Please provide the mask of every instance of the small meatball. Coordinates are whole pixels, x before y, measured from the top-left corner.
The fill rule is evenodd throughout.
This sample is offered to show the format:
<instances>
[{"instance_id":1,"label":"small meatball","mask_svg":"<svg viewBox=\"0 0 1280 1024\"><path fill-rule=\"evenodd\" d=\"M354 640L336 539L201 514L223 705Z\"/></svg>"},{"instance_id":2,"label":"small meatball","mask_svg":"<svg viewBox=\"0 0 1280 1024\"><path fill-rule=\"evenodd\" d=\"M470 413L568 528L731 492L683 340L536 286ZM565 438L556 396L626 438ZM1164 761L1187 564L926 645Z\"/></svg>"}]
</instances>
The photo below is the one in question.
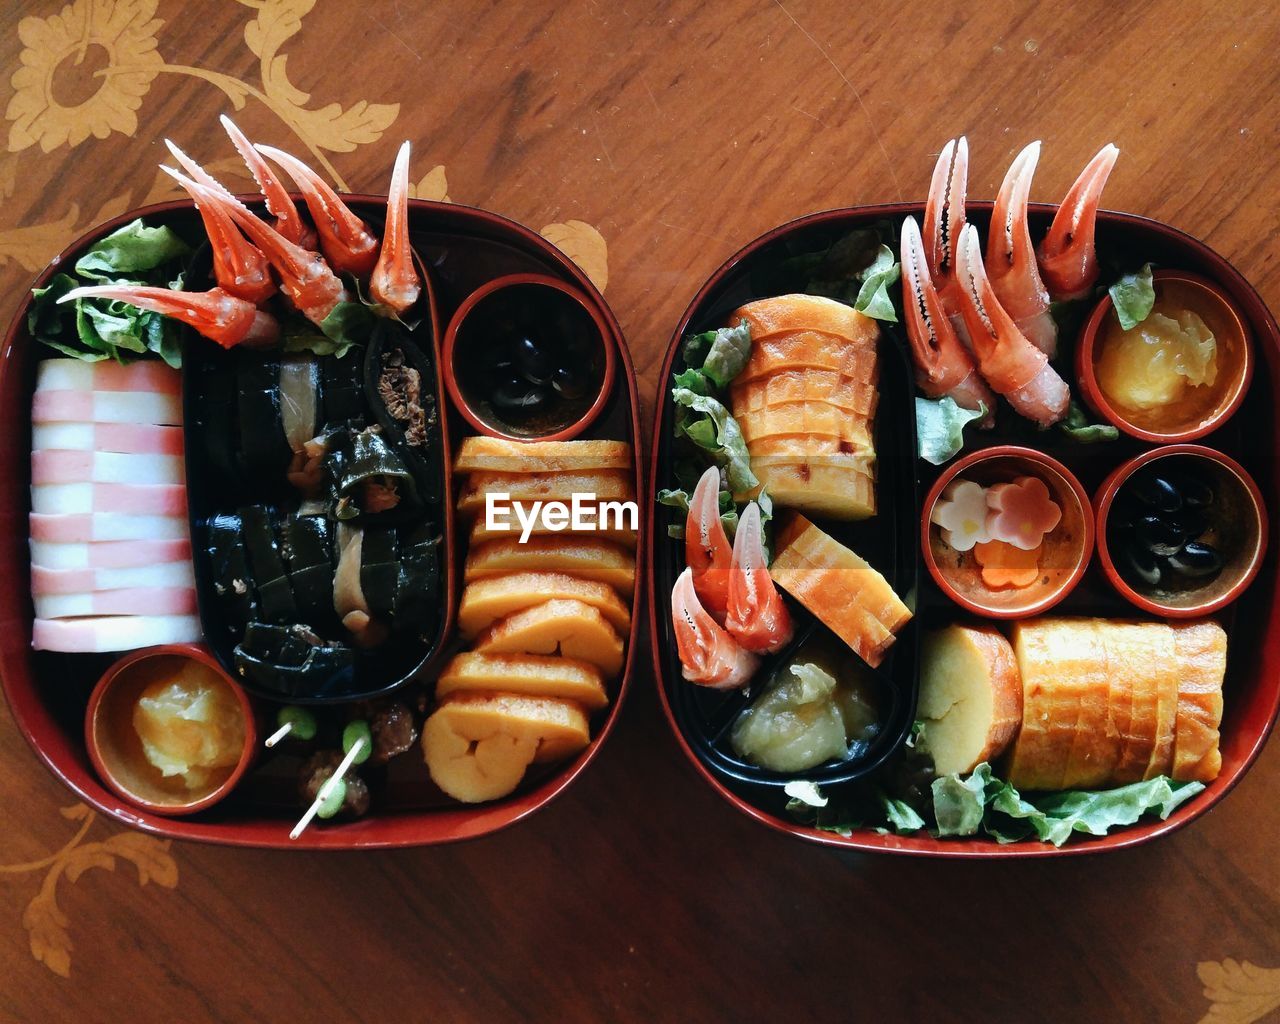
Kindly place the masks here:
<instances>
[{"instance_id":1,"label":"small meatball","mask_svg":"<svg viewBox=\"0 0 1280 1024\"><path fill-rule=\"evenodd\" d=\"M406 752L417 743L419 731L413 712L404 704L396 701L375 712L369 721L373 737L373 751L369 761L374 764L384 764L391 759Z\"/></svg>"},{"instance_id":2,"label":"small meatball","mask_svg":"<svg viewBox=\"0 0 1280 1024\"><path fill-rule=\"evenodd\" d=\"M303 803L308 806L315 800L321 788L335 772L342 760L342 755L335 750L317 751L303 764L299 779L299 790ZM363 816L369 810L370 798L367 783L350 768L344 777L346 785L346 794L340 813L355 817Z\"/></svg>"}]
</instances>

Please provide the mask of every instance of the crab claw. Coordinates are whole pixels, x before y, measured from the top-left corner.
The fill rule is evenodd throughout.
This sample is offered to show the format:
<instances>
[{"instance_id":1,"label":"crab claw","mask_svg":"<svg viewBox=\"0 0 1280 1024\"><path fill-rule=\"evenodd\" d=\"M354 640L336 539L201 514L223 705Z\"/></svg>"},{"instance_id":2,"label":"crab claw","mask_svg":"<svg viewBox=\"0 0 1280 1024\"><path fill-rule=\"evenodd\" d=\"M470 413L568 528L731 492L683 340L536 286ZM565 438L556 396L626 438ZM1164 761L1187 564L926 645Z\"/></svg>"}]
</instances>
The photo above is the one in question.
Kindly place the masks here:
<instances>
[{"instance_id":1,"label":"crab claw","mask_svg":"<svg viewBox=\"0 0 1280 1024\"><path fill-rule=\"evenodd\" d=\"M738 689L749 681L759 665L759 658L739 645L702 607L694 587L691 568L686 567L677 580L672 593L672 621L683 675L686 680L715 689Z\"/></svg>"},{"instance_id":2,"label":"crab claw","mask_svg":"<svg viewBox=\"0 0 1280 1024\"><path fill-rule=\"evenodd\" d=\"M243 236L232 218L220 204L202 201L202 187L195 182L171 168L162 165L161 170L177 180L195 201L211 244L214 277L219 287L224 291L258 305L277 291L270 273L270 265L263 255Z\"/></svg>"},{"instance_id":3,"label":"crab claw","mask_svg":"<svg viewBox=\"0 0 1280 1024\"><path fill-rule=\"evenodd\" d=\"M322 252L335 270L365 277L373 268L378 256L378 241L361 219L346 206L331 187L306 164L289 154L273 147L257 144L254 148L284 169L294 181L306 203L317 231Z\"/></svg>"},{"instance_id":4,"label":"crab claw","mask_svg":"<svg viewBox=\"0 0 1280 1024\"><path fill-rule=\"evenodd\" d=\"M379 257L370 279L370 295L374 302L391 308L397 314L402 314L416 302L421 292L421 282L413 264L408 237L408 184L410 143L405 141L397 154L388 195L386 224Z\"/></svg>"},{"instance_id":5,"label":"crab claw","mask_svg":"<svg viewBox=\"0 0 1280 1024\"><path fill-rule=\"evenodd\" d=\"M685 534L686 562L693 572L693 584L700 600L717 622L724 623L728 597L729 576L733 553L721 520L719 507L720 471L713 465L707 469L699 480L690 499Z\"/></svg>"},{"instance_id":6,"label":"crab claw","mask_svg":"<svg viewBox=\"0 0 1280 1024\"><path fill-rule=\"evenodd\" d=\"M1040 277L1027 219L1029 192L1040 150L1040 142L1036 141L1024 148L1010 166L995 202L988 238L985 267L993 289L1002 307L1012 318L1024 336L1051 359L1057 352L1057 326L1049 311L1049 294Z\"/></svg>"},{"instance_id":7,"label":"crab claw","mask_svg":"<svg viewBox=\"0 0 1280 1024\"><path fill-rule=\"evenodd\" d=\"M924 246L914 218L908 217L903 222L901 233L901 264L904 287L905 324L915 366L917 385L931 398L951 397L960 407L973 410L987 409L981 426L988 427L993 424L996 398L979 373L973 355L956 334L930 277Z\"/></svg>"},{"instance_id":8,"label":"crab claw","mask_svg":"<svg viewBox=\"0 0 1280 1024\"><path fill-rule=\"evenodd\" d=\"M211 175L197 162L170 140L166 138L164 142L174 160L179 164L191 179L247 212L247 208L224 185Z\"/></svg>"},{"instance_id":9,"label":"crab claw","mask_svg":"<svg viewBox=\"0 0 1280 1024\"><path fill-rule=\"evenodd\" d=\"M957 240L966 223L966 198L968 163L967 139L962 135L958 140L949 140L941 151L933 173L923 221L923 243L932 280L957 336L967 345L968 341L965 325L960 312L959 287L955 277L955 248Z\"/></svg>"},{"instance_id":10,"label":"crab claw","mask_svg":"<svg viewBox=\"0 0 1280 1024\"><path fill-rule=\"evenodd\" d=\"M728 590L728 607L725 625L728 632L746 650L760 654L777 652L790 641L794 633L791 616L769 573L762 538L762 526L759 506L750 501L741 515L735 535Z\"/></svg>"},{"instance_id":11,"label":"crab claw","mask_svg":"<svg viewBox=\"0 0 1280 1024\"><path fill-rule=\"evenodd\" d=\"M1097 279L1098 271L1094 241L1096 217L1102 191L1119 154L1118 147L1109 143L1089 162L1065 197L1039 249L1039 267L1050 294L1054 300L1069 300L1085 297Z\"/></svg>"},{"instance_id":12,"label":"crab claw","mask_svg":"<svg viewBox=\"0 0 1280 1024\"><path fill-rule=\"evenodd\" d=\"M272 227L240 205L207 188L195 185L200 198L208 204L221 206L270 263L279 276L281 289L301 313L316 324L321 324L338 303L349 300L349 296L341 281L319 254L289 242Z\"/></svg>"},{"instance_id":13,"label":"crab claw","mask_svg":"<svg viewBox=\"0 0 1280 1024\"><path fill-rule=\"evenodd\" d=\"M315 231L304 222L295 204L262 156L228 116L220 115L220 122L256 181L269 213L276 218L275 229L287 240L306 249L316 250L317 242Z\"/></svg>"},{"instance_id":14,"label":"crab claw","mask_svg":"<svg viewBox=\"0 0 1280 1024\"><path fill-rule=\"evenodd\" d=\"M1069 388L1049 363L1047 355L1025 338L998 300L985 271L976 228L970 224L959 235L957 250L957 276L961 285L962 309L979 369L988 384L1007 399L1017 412L1044 427L1056 422L1065 415L1070 399Z\"/></svg>"},{"instance_id":15,"label":"crab claw","mask_svg":"<svg viewBox=\"0 0 1280 1024\"><path fill-rule=\"evenodd\" d=\"M277 342L280 332L279 323L269 314L257 309L256 305L216 287L208 292L188 292L159 287L135 285L102 285L75 288L60 298L60 303L82 298L98 298L124 302L180 321L227 349L242 344L252 347L265 347Z\"/></svg>"}]
</instances>

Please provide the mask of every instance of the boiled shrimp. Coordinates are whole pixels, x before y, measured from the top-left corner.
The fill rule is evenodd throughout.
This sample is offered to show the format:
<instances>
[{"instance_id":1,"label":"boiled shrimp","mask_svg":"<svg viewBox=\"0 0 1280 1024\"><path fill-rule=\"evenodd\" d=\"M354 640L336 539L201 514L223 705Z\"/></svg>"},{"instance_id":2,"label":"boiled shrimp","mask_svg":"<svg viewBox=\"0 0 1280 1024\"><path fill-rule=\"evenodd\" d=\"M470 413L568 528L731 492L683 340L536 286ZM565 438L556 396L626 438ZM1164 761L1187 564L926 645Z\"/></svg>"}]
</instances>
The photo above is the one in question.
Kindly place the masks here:
<instances>
[{"instance_id":1,"label":"boiled shrimp","mask_svg":"<svg viewBox=\"0 0 1280 1024\"><path fill-rule=\"evenodd\" d=\"M1097 211L1103 189L1119 154L1118 148L1109 143L1089 162L1064 199L1038 252L1039 268L1053 300L1070 300L1086 297L1099 275L1094 241Z\"/></svg>"},{"instance_id":2,"label":"boiled shrimp","mask_svg":"<svg viewBox=\"0 0 1280 1024\"><path fill-rule=\"evenodd\" d=\"M721 521L719 509L720 471L714 466L707 469L699 480L690 500L685 532L686 562L692 573L693 585L702 603L718 623L724 623L727 608L730 571L733 560L733 552Z\"/></svg>"}]
</instances>

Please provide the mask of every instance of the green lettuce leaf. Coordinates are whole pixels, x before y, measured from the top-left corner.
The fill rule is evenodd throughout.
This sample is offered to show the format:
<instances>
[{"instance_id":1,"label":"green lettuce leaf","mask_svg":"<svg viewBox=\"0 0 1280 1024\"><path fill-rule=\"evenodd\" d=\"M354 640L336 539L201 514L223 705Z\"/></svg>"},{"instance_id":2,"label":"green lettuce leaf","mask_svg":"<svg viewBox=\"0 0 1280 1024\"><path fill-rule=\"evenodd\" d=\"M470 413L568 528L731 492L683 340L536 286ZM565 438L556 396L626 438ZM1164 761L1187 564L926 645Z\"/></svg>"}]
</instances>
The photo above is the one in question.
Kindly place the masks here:
<instances>
[{"instance_id":1,"label":"green lettuce leaf","mask_svg":"<svg viewBox=\"0 0 1280 1024\"><path fill-rule=\"evenodd\" d=\"M890 797L882 791L876 791L879 801L890 831L900 834L916 832L926 827L926 822L911 806L903 801Z\"/></svg>"},{"instance_id":2,"label":"green lettuce leaf","mask_svg":"<svg viewBox=\"0 0 1280 1024\"><path fill-rule=\"evenodd\" d=\"M1001 785L990 801L992 811L1016 820L1025 819L1039 839L1060 847L1075 831L1098 836L1106 835L1112 827L1134 824L1145 814L1153 813L1164 819L1185 801L1203 790L1204 784L1197 782L1176 782L1164 775L1155 778L1109 790L1095 791L1067 791L1024 798L1007 782ZM992 828L999 831L999 821L992 823Z\"/></svg>"},{"instance_id":3,"label":"green lettuce leaf","mask_svg":"<svg viewBox=\"0 0 1280 1024\"><path fill-rule=\"evenodd\" d=\"M932 400L919 397L915 398L918 450L920 458L934 465L942 465L959 452L964 443L963 430L968 423L979 420L986 415L985 405L976 411L962 408L948 395L938 400Z\"/></svg>"},{"instance_id":4,"label":"green lettuce leaf","mask_svg":"<svg viewBox=\"0 0 1280 1024\"><path fill-rule=\"evenodd\" d=\"M894 258L893 253L888 246L881 244L872 263L857 275L862 283L853 306L856 310L870 317L884 321L897 322L898 318L889 289L900 278L900 265Z\"/></svg>"},{"instance_id":5,"label":"green lettuce leaf","mask_svg":"<svg viewBox=\"0 0 1280 1024\"><path fill-rule=\"evenodd\" d=\"M751 470L748 452L740 427L727 408L715 398L698 394L689 388L677 387L672 390L672 399L680 406L700 415L699 419L678 423L678 429L698 446L710 452L726 470L729 486L735 492L750 490L758 485L759 481Z\"/></svg>"},{"instance_id":6,"label":"green lettuce leaf","mask_svg":"<svg viewBox=\"0 0 1280 1024\"><path fill-rule=\"evenodd\" d=\"M993 780L990 766L984 762L978 766L971 775L963 779L958 775L948 775L935 779L932 784L933 807L939 836L970 836L977 833L983 822L987 801L987 789Z\"/></svg>"},{"instance_id":7,"label":"green lettuce leaf","mask_svg":"<svg viewBox=\"0 0 1280 1024\"><path fill-rule=\"evenodd\" d=\"M342 359L355 346L363 345L368 339L376 322L375 315L370 307L361 302L342 302L337 304L321 324L315 325L297 318L289 318L284 327L283 347L286 352L296 353L307 352L320 356L332 355Z\"/></svg>"},{"instance_id":8,"label":"green lettuce leaf","mask_svg":"<svg viewBox=\"0 0 1280 1024\"><path fill-rule=\"evenodd\" d=\"M1093 422L1080 404L1072 398L1066 417L1057 424L1059 430L1077 443L1096 443L1116 440L1119 436L1118 428L1112 425Z\"/></svg>"},{"instance_id":9,"label":"green lettuce leaf","mask_svg":"<svg viewBox=\"0 0 1280 1024\"><path fill-rule=\"evenodd\" d=\"M156 269L172 261L185 258L192 250L175 232L166 226L147 227L141 219L136 219L94 243L75 263L75 272L82 277L102 281L116 281L121 278Z\"/></svg>"},{"instance_id":10,"label":"green lettuce leaf","mask_svg":"<svg viewBox=\"0 0 1280 1024\"><path fill-rule=\"evenodd\" d=\"M687 368L701 369L716 337L717 331L712 330L691 335L687 335L682 341L682 358Z\"/></svg>"},{"instance_id":11,"label":"green lettuce leaf","mask_svg":"<svg viewBox=\"0 0 1280 1024\"><path fill-rule=\"evenodd\" d=\"M749 358L752 346L749 325L745 321L734 327L722 328L715 332L712 343L701 368L704 374L719 388L724 389L743 370Z\"/></svg>"},{"instance_id":12,"label":"green lettuce leaf","mask_svg":"<svg viewBox=\"0 0 1280 1024\"><path fill-rule=\"evenodd\" d=\"M1155 298L1151 263L1146 263L1139 272L1124 275L1108 289L1121 327L1128 331L1147 318L1154 306Z\"/></svg>"},{"instance_id":13,"label":"green lettuce leaf","mask_svg":"<svg viewBox=\"0 0 1280 1024\"><path fill-rule=\"evenodd\" d=\"M712 383L701 369L689 368L674 377L674 387L682 387L701 395L710 395L713 389Z\"/></svg>"}]
</instances>

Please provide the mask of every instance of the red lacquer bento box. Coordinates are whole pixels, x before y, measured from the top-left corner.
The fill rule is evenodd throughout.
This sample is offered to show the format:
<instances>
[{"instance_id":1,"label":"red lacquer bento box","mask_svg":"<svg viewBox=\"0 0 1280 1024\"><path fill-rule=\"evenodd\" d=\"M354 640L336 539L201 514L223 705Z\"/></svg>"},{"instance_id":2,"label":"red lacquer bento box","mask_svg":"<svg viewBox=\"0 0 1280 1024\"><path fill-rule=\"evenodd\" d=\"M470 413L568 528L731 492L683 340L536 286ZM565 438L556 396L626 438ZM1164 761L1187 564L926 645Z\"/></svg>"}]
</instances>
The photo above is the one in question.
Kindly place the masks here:
<instances>
[{"instance_id":1,"label":"red lacquer bento box","mask_svg":"<svg viewBox=\"0 0 1280 1024\"><path fill-rule=\"evenodd\" d=\"M712 787L741 812L780 832L843 849L948 857L1011 857L1076 855L1134 846L1168 833L1209 811L1242 778L1266 742L1280 707L1280 612L1275 545L1271 544L1258 572L1239 600L1217 614L1229 637L1221 737L1221 771L1207 787L1162 820L1151 815L1101 837L1076 835L1060 847L1031 840L1004 845L982 836L938 839L922 828L909 835L855 824L842 832L811 827L787 812L782 774L762 772L732 750L728 737L745 701L684 681L672 619L672 589L686 564L685 543L667 536L668 527L682 525L684 512L655 502L650 508L652 640L661 704L683 752ZM899 635L893 658L880 670L885 726L852 767L822 768L792 776L816 781L828 795L853 782L873 780L910 738L919 694L919 631L974 616L941 589L924 566L920 543L931 536L924 498L941 471L916 459L913 416L896 403L912 401L910 352L901 324L881 325L879 403L875 431L880 507L870 521L834 525L835 535L863 554L910 604L915 618ZM1253 341L1252 383L1233 418L1196 442L1239 463L1256 482L1264 510L1280 509L1276 446L1280 431L1280 329L1254 289L1223 257L1178 229L1140 216L1104 211L1097 213L1097 251L1123 251L1137 266L1148 260L1167 274L1190 272L1216 285L1236 309ZM730 312L752 301L777 294L778 267L802 254L822 252L857 228L896 236L904 217L924 218L925 204L900 203L829 211L797 219L757 239L732 256L697 293L674 331L661 374L651 464L654 491L691 486L688 472L681 479L673 462L691 449L677 445L673 376L689 365L682 353L687 337L729 326ZM1157 447L1154 442L1123 435L1105 445L1085 447L1030 428L1016 438L967 433L961 458L1012 441L1057 465L1065 461L1087 516L1100 506L1108 474ZM1068 578L1053 615L1156 619L1121 597L1095 552L1089 523L1083 579ZM1032 238L1042 237L1058 207L1030 203L1028 217ZM966 215L985 238L993 203L969 202ZM805 609L791 604L800 632L814 627ZM1259 550L1266 548L1265 512ZM986 625L1008 629L993 615Z\"/></svg>"},{"instance_id":2,"label":"red lacquer bento box","mask_svg":"<svg viewBox=\"0 0 1280 1024\"><path fill-rule=\"evenodd\" d=\"M0 383L0 477L6 481L0 511L6 538L0 548L0 674L14 719L39 759L80 798L121 822L157 835L228 845L288 848L347 849L428 845L478 837L515 823L555 798L591 763L615 724L634 664L639 614L631 616L621 671L607 685L607 708L592 715L589 745L567 761L535 766L511 796L485 803L464 804L451 800L430 782L419 754L413 751L382 769L371 811L356 820L315 823L293 841L288 836L302 809L297 797L297 757L259 755L230 796L208 809L176 818L138 809L102 783L86 749L85 710L91 688L116 656L34 653L27 518L30 507L32 399L38 359L49 354L29 338L25 301L5 338ZM575 297L600 332L607 359L603 400L591 403L590 422L576 437L629 443L632 488L641 489L639 406L634 371L617 321L588 277L560 251L530 230L495 214L455 205L409 200L409 235L417 265L425 274L430 312L418 330L429 333L429 361L438 370L446 505L440 517L447 522L441 569L444 596L439 634L426 660L410 670L413 691L427 694L439 668L460 645L453 628L468 540L463 528L452 529L452 499L457 492L448 456L475 430L448 395L454 382L443 380L447 360L442 360L445 327L469 298L502 278L517 282L544 280L549 288ZM33 284L40 288L95 241L137 217L200 235L200 221L190 201L175 201L132 211L92 230L67 248ZM350 195L341 197L370 224L382 224L388 207L385 197ZM258 739L275 728L276 703L258 701ZM629 603L637 613L642 570L638 569ZM191 426L188 433L188 483L193 469ZM260 203L260 196L243 196L245 204Z\"/></svg>"}]
</instances>

